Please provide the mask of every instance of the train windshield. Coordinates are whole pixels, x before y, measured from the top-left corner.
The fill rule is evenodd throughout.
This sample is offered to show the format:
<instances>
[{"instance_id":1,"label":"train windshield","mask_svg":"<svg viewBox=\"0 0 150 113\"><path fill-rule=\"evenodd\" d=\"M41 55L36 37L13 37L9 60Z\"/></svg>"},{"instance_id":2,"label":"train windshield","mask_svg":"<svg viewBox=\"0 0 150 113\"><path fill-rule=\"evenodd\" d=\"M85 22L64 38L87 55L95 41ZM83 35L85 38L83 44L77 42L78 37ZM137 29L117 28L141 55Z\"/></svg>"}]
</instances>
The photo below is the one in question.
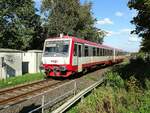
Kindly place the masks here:
<instances>
[{"instance_id":1,"label":"train windshield","mask_svg":"<svg viewBox=\"0 0 150 113\"><path fill-rule=\"evenodd\" d=\"M69 42L71 41L67 40L59 40L57 41L47 41L45 45L45 47L44 56L57 57L67 57L69 52Z\"/></svg>"}]
</instances>

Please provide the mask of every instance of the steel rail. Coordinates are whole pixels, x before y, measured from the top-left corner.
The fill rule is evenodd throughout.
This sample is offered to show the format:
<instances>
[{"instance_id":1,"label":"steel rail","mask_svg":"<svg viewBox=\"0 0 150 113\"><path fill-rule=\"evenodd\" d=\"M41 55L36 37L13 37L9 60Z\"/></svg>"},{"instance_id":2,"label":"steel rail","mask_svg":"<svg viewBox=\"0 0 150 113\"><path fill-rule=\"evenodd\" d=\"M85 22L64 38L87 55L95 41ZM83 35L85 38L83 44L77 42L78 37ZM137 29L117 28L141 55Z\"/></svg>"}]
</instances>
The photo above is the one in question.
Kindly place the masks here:
<instances>
[{"instance_id":1,"label":"steel rail","mask_svg":"<svg viewBox=\"0 0 150 113\"><path fill-rule=\"evenodd\" d=\"M50 80L41 80L39 81L27 84L19 85L21 86L16 86L11 88L5 89L0 90L0 95L3 95L5 93L10 92L17 89L17 90L22 88L34 85L45 82L48 82Z\"/></svg>"},{"instance_id":2,"label":"steel rail","mask_svg":"<svg viewBox=\"0 0 150 113\"><path fill-rule=\"evenodd\" d=\"M64 82L60 81L57 81L57 82L50 84L47 85L39 88L34 89L30 91L20 94L19 94L15 96L9 97L5 99L0 100L0 105L2 105L7 104L16 100L17 100L17 102L24 100L25 97L30 96L37 92L50 88ZM27 87L29 86L28 84ZM16 90L18 90L17 88Z\"/></svg>"}]
</instances>

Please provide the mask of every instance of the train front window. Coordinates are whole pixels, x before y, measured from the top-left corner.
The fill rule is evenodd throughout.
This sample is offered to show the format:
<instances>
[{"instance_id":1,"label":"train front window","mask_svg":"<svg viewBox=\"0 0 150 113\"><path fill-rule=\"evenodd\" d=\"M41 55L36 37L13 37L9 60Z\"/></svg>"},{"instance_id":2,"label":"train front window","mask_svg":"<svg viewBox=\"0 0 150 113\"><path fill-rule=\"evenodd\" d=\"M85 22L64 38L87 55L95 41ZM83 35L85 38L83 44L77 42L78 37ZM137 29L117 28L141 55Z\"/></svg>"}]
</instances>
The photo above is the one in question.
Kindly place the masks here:
<instances>
[{"instance_id":1,"label":"train front window","mask_svg":"<svg viewBox=\"0 0 150 113\"><path fill-rule=\"evenodd\" d=\"M59 57L67 57L68 56L69 48L69 42L71 41L67 40L60 40L56 41L47 41L45 45L45 47L44 56Z\"/></svg>"}]
</instances>

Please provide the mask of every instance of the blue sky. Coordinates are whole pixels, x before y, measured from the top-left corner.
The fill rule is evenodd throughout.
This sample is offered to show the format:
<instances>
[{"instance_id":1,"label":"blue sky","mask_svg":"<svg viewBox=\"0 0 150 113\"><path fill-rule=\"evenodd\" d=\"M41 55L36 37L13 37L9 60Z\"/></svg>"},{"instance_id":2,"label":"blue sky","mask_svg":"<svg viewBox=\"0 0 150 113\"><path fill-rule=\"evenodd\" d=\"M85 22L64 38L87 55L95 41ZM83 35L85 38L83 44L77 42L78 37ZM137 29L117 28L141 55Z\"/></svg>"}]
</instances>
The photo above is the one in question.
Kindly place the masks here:
<instances>
[{"instance_id":1,"label":"blue sky","mask_svg":"<svg viewBox=\"0 0 150 113\"><path fill-rule=\"evenodd\" d=\"M140 46L140 38L139 38L135 35L130 35L130 31L134 29L135 26L130 23L130 22L132 19L136 14L137 13L133 10L130 10L127 6L127 4L128 0L89 0L87 1L92 1L93 5L92 8L93 16L97 19L97 23L95 23L95 26L109 33L107 35L104 39L104 44L108 45L113 47L120 48L127 51L132 52L138 51ZM36 4L35 3L35 7L39 8L41 3L41 0L34 0ZM86 0L81 0L81 4L82 3Z\"/></svg>"}]
</instances>

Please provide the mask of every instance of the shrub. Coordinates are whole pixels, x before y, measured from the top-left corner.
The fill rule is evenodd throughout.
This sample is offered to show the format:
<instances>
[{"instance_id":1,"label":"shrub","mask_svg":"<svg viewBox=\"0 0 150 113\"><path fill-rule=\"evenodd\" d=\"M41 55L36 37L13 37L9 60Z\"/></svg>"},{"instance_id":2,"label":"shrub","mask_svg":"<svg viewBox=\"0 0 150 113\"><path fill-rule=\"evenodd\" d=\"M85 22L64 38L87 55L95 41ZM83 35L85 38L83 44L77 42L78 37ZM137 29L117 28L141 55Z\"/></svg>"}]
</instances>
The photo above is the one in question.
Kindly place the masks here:
<instances>
[{"instance_id":1,"label":"shrub","mask_svg":"<svg viewBox=\"0 0 150 113\"><path fill-rule=\"evenodd\" d=\"M107 73L106 76L106 85L109 86L116 88L124 88L124 82L122 78L121 78L117 72L111 72L111 71Z\"/></svg>"},{"instance_id":2,"label":"shrub","mask_svg":"<svg viewBox=\"0 0 150 113\"><path fill-rule=\"evenodd\" d=\"M126 84L127 90L133 91L137 92L140 91L141 87L139 82L134 76L130 76L129 80L126 81Z\"/></svg>"}]
</instances>

